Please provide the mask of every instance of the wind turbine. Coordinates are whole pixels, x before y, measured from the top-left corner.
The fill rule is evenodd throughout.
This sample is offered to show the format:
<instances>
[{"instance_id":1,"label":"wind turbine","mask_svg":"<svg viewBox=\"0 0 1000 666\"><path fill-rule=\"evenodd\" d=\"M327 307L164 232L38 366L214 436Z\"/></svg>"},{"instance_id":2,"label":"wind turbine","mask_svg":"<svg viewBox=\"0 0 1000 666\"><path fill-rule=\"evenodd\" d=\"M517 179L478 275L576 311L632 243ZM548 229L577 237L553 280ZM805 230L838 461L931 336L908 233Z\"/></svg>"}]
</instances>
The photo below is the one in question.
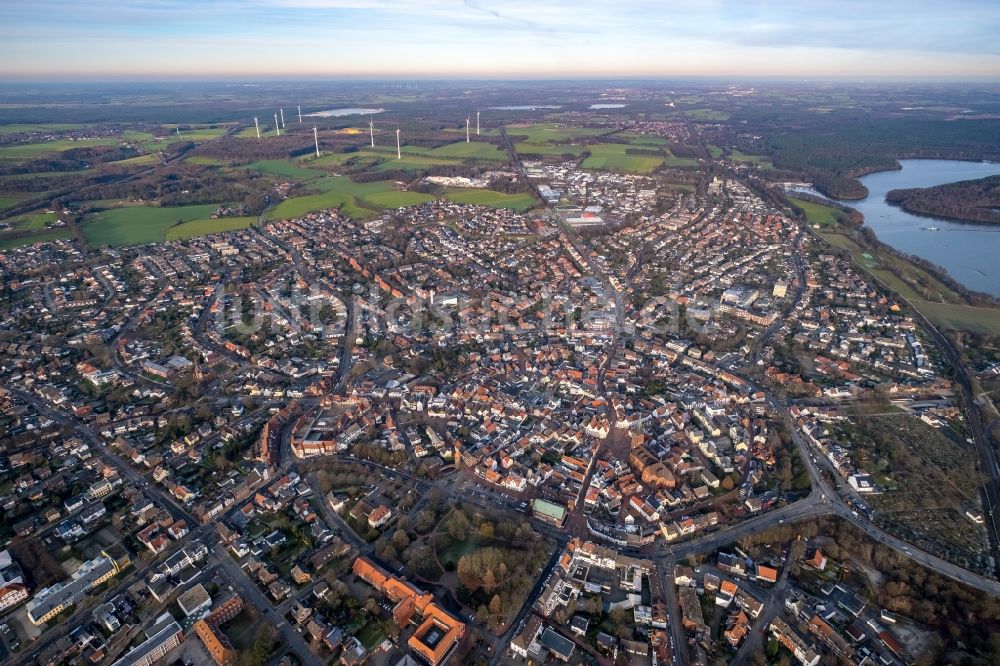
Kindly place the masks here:
<instances>
[{"instance_id":1,"label":"wind turbine","mask_svg":"<svg viewBox=\"0 0 1000 666\"><path fill-rule=\"evenodd\" d=\"M314 137L316 157L318 158L320 155L318 140L318 133L317 128L314 124L313 132L314 130Z\"/></svg>"},{"instance_id":2,"label":"wind turbine","mask_svg":"<svg viewBox=\"0 0 1000 666\"><path fill-rule=\"evenodd\" d=\"M477 115L476 113L477 119L477 136L481 135L480 134L480 111L478 107L477 108Z\"/></svg>"},{"instance_id":3,"label":"wind turbine","mask_svg":"<svg viewBox=\"0 0 1000 666\"><path fill-rule=\"evenodd\" d=\"M261 137L259 126L258 119L257 117L254 117L254 119L256 131L257 138L260 139Z\"/></svg>"},{"instance_id":4,"label":"wind turbine","mask_svg":"<svg viewBox=\"0 0 1000 666\"><path fill-rule=\"evenodd\" d=\"M179 127L180 126L175 127L175 128L178 138L181 139L182 137Z\"/></svg>"},{"instance_id":5,"label":"wind turbine","mask_svg":"<svg viewBox=\"0 0 1000 666\"><path fill-rule=\"evenodd\" d=\"M397 159L401 160L400 134L400 130L397 125L396 131L397 147Z\"/></svg>"},{"instance_id":6,"label":"wind turbine","mask_svg":"<svg viewBox=\"0 0 1000 666\"><path fill-rule=\"evenodd\" d=\"M369 125L370 131L371 147L373 148L375 147L374 140L374 127L372 118L370 115L370 120Z\"/></svg>"},{"instance_id":7,"label":"wind turbine","mask_svg":"<svg viewBox=\"0 0 1000 666\"><path fill-rule=\"evenodd\" d=\"M302 116L301 111L301 107L300 105L297 107L298 111L298 117L299 123L302 123Z\"/></svg>"},{"instance_id":8,"label":"wind turbine","mask_svg":"<svg viewBox=\"0 0 1000 666\"><path fill-rule=\"evenodd\" d=\"M278 115L274 114L275 127L276 135L280 137L280 127L278 123Z\"/></svg>"},{"instance_id":9,"label":"wind turbine","mask_svg":"<svg viewBox=\"0 0 1000 666\"><path fill-rule=\"evenodd\" d=\"M285 126L285 122L283 112L283 108L280 108L279 110L281 122L281 127L284 128Z\"/></svg>"},{"instance_id":10,"label":"wind turbine","mask_svg":"<svg viewBox=\"0 0 1000 666\"><path fill-rule=\"evenodd\" d=\"M469 143L470 141L470 124L471 116L467 116L465 130L466 128L466 142Z\"/></svg>"}]
</instances>

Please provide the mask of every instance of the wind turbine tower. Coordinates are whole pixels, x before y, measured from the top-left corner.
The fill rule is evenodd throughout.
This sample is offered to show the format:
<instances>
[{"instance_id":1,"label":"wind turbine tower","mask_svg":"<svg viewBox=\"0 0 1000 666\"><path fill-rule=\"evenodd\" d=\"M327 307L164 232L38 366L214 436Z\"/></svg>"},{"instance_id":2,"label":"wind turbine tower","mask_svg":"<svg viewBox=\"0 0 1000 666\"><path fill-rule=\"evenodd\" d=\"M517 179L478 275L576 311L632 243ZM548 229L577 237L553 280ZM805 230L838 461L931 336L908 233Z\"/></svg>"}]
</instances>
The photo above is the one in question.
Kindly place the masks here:
<instances>
[{"instance_id":1,"label":"wind turbine tower","mask_svg":"<svg viewBox=\"0 0 1000 666\"><path fill-rule=\"evenodd\" d=\"M182 137L179 127L178 125L177 127L175 127L178 138L181 139Z\"/></svg>"},{"instance_id":2,"label":"wind turbine tower","mask_svg":"<svg viewBox=\"0 0 1000 666\"><path fill-rule=\"evenodd\" d=\"M396 129L397 149L397 159L401 160L400 134L400 129L399 131L398 125Z\"/></svg>"},{"instance_id":3,"label":"wind turbine tower","mask_svg":"<svg viewBox=\"0 0 1000 666\"><path fill-rule=\"evenodd\" d=\"M283 108L280 108L279 110L281 122L281 127L284 128L285 126L285 122L283 112Z\"/></svg>"},{"instance_id":4,"label":"wind turbine tower","mask_svg":"<svg viewBox=\"0 0 1000 666\"><path fill-rule=\"evenodd\" d=\"M477 108L477 136L481 135L480 134L480 111L478 107Z\"/></svg>"},{"instance_id":5,"label":"wind turbine tower","mask_svg":"<svg viewBox=\"0 0 1000 666\"><path fill-rule=\"evenodd\" d=\"M300 105L297 107L298 111L298 117L299 123L302 123L302 116L301 111L301 107Z\"/></svg>"},{"instance_id":6,"label":"wind turbine tower","mask_svg":"<svg viewBox=\"0 0 1000 666\"><path fill-rule=\"evenodd\" d=\"M373 148L375 147L374 140L374 127L372 118L370 115L370 120L369 125L370 131L371 147Z\"/></svg>"},{"instance_id":7,"label":"wind turbine tower","mask_svg":"<svg viewBox=\"0 0 1000 666\"><path fill-rule=\"evenodd\" d=\"M275 127L276 135L280 137L280 128L277 114L274 114Z\"/></svg>"},{"instance_id":8,"label":"wind turbine tower","mask_svg":"<svg viewBox=\"0 0 1000 666\"><path fill-rule=\"evenodd\" d=\"M320 155L318 140L318 131L316 126L314 124L314 137L316 157L318 158Z\"/></svg>"},{"instance_id":9,"label":"wind turbine tower","mask_svg":"<svg viewBox=\"0 0 1000 666\"><path fill-rule=\"evenodd\" d=\"M255 126L257 138L260 139L261 137L259 126L258 118L254 117Z\"/></svg>"},{"instance_id":10,"label":"wind turbine tower","mask_svg":"<svg viewBox=\"0 0 1000 666\"><path fill-rule=\"evenodd\" d=\"M465 130L466 128L466 142L469 143L470 141L470 123L471 117L467 115Z\"/></svg>"}]
</instances>

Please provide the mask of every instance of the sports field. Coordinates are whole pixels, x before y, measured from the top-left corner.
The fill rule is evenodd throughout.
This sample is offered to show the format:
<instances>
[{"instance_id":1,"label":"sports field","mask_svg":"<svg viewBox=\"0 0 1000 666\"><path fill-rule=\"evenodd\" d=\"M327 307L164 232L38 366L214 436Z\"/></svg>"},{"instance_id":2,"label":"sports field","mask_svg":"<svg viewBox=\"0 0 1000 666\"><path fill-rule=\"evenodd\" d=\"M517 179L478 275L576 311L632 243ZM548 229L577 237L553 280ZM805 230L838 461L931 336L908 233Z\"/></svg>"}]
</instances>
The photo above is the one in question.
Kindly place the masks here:
<instances>
[{"instance_id":1,"label":"sports field","mask_svg":"<svg viewBox=\"0 0 1000 666\"><path fill-rule=\"evenodd\" d=\"M119 246L143 244L163 241L167 230L179 222L183 223L195 220L207 220L218 207L216 204L198 205L167 208L151 207L133 207L110 209L93 214L82 226L84 235L89 243L94 246Z\"/></svg>"},{"instance_id":2,"label":"sports field","mask_svg":"<svg viewBox=\"0 0 1000 666\"><path fill-rule=\"evenodd\" d=\"M227 218L193 220L167 229L164 234L165 239L169 241L186 239L199 236L248 228L257 222L258 217L225 217Z\"/></svg>"},{"instance_id":3,"label":"sports field","mask_svg":"<svg viewBox=\"0 0 1000 666\"><path fill-rule=\"evenodd\" d=\"M517 211L523 211L537 206L537 201L530 193L507 194L486 189L449 188L443 191L441 196L451 201L459 203L488 206L498 208L510 208Z\"/></svg>"}]
</instances>

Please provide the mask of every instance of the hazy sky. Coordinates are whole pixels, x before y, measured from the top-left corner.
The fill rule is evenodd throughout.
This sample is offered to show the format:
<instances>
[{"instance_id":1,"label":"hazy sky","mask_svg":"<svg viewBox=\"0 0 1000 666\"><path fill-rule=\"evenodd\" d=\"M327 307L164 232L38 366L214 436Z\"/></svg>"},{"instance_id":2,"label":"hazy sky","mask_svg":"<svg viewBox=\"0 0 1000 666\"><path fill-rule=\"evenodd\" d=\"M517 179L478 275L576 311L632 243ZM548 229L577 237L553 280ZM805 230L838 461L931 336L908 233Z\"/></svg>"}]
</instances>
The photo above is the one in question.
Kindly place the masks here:
<instances>
[{"instance_id":1,"label":"hazy sky","mask_svg":"<svg viewBox=\"0 0 1000 666\"><path fill-rule=\"evenodd\" d=\"M5 79L260 77L295 75L318 77L359 76L458 76L715 75L967 77L1000 79L1000 0L365 0L0 0L0 78Z\"/></svg>"}]
</instances>

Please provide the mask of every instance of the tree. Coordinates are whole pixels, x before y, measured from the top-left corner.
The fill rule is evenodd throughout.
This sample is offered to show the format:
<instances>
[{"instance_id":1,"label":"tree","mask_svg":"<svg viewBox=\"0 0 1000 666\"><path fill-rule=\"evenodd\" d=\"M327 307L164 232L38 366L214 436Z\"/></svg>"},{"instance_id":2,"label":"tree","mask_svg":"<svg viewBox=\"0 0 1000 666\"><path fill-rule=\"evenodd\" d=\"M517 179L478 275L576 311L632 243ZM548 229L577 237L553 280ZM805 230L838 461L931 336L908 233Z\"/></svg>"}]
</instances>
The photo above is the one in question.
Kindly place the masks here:
<instances>
[{"instance_id":1,"label":"tree","mask_svg":"<svg viewBox=\"0 0 1000 666\"><path fill-rule=\"evenodd\" d=\"M489 605L489 609L490 613L497 617L498 622L503 611L503 604L500 596L495 594L490 601Z\"/></svg>"},{"instance_id":2,"label":"tree","mask_svg":"<svg viewBox=\"0 0 1000 666\"><path fill-rule=\"evenodd\" d=\"M488 521L484 521L479 528L480 535L484 538L488 539L492 539L494 536L494 526Z\"/></svg>"},{"instance_id":3,"label":"tree","mask_svg":"<svg viewBox=\"0 0 1000 666\"><path fill-rule=\"evenodd\" d=\"M409 545L410 540L406 532L401 529L397 529L392 536L392 544L397 551L401 551Z\"/></svg>"}]
</instances>

